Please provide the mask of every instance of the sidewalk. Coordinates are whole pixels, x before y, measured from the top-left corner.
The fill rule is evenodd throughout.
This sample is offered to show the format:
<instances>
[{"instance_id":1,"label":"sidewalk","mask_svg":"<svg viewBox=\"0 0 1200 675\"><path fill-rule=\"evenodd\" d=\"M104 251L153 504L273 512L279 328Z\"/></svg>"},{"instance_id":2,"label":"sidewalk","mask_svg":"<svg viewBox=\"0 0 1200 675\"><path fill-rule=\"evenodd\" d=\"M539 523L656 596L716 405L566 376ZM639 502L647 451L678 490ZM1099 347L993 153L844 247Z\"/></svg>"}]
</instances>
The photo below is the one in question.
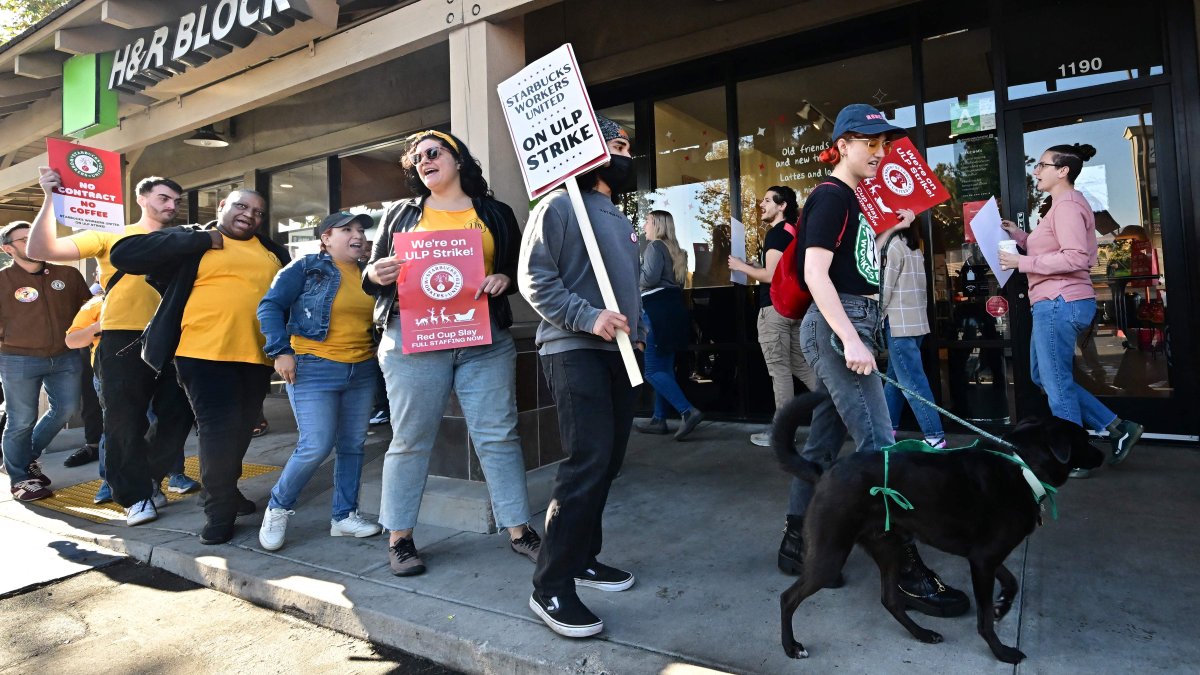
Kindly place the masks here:
<instances>
[{"instance_id":1,"label":"sidewalk","mask_svg":"<svg viewBox=\"0 0 1200 675\"><path fill-rule=\"evenodd\" d=\"M385 535L362 540L328 537L330 466L326 464L303 495L283 549L271 554L258 547L257 530L276 471L242 482L241 489L259 505L259 514L240 520L237 535L229 545L202 546L197 538L204 519L195 496L165 508L159 520L146 526L103 525L12 501L4 491L0 514L68 538L98 543L199 583L349 634L394 646L471 673L693 673L708 669L742 673L834 672L849 673L1052 673L1183 672L1200 664L1200 644L1194 623L1200 538L1194 515L1200 510L1200 453L1196 449L1145 443L1125 465L1064 486L1058 500L1060 513L1013 553L1008 563L1023 585L1014 610L997 628L1002 640L1025 651L1028 659L1015 669L995 660L975 629L974 614L952 620L913 615L918 623L944 634L944 644L926 646L914 640L878 603L878 572L867 556L857 549L846 564L846 588L821 592L802 605L795 617L796 634L812 655L799 663L786 658L779 643L779 593L793 581L774 567L786 503L787 477L776 468L770 450L748 443L749 426L707 422L684 444L634 433L624 471L614 485L605 518L605 561L635 571L638 585L624 593L579 592L607 626L599 639L572 641L554 635L527 609L532 564L508 550L506 538L420 526L415 535L429 572L406 580L389 574ZM269 399L266 410L273 430L253 442L246 462L282 466L296 438L287 399ZM96 464L66 470L60 463L82 438L78 430L62 433L42 462L56 488L95 479ZM362 511L377 514L386 428L375 427L367 450ZM925 560L949 583L970 592L967 562L924 547ZM22 550L8 541L6 557Z\"/></svg>"}]
</instances>

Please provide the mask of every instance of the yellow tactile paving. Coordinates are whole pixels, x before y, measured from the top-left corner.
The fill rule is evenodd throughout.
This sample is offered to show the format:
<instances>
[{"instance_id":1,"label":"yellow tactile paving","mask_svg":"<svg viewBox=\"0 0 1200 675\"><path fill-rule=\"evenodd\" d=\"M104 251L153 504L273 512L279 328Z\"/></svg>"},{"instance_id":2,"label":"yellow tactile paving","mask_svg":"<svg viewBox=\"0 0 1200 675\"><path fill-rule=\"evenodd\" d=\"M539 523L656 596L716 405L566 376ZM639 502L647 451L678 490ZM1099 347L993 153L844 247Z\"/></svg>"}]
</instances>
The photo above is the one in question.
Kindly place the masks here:
<instances>
[{"instance_id":1,"label":"yellow tactile paving","mask_svg":"<svg viewBox=\"0 0 1200 675\"><path fill-rule=\"evenodd\" d=\"M89 482L61 488L52 485L54 496L30 504L82 518L98 523L104 523L125 519L124 509L113 502L97 505L91 502L102 481L98 479ZM240 479L245 479L280 470L276 466L243 463ZM198 458L194 457L185 457L185 473L198 481L200 475ZM162 487L169 502L179 501L199 493L199 491L184 495L167 492L165 480Z\"/></svg>"}]
</instances>

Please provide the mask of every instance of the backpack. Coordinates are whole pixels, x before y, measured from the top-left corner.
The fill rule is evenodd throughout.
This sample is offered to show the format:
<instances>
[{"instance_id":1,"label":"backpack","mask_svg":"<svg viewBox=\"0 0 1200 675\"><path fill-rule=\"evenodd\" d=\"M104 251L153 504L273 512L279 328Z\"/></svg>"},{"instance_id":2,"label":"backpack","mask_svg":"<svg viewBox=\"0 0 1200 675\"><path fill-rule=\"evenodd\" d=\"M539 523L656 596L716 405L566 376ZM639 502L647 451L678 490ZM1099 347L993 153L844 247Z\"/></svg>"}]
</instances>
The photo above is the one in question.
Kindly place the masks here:
<instances>
[{"instance_id":1,"label":"backpack","mask_svg":"<svg viewBox=\"0 0 1200 675\"><path fill-rule=\"evenodd\" d=\"M785 225L785 229L793 236L793 240L785 249L774 271L769 292L772 305L781 316L794 320L802 319L812 302L812 297L803 281L801 269L802 259L802 250L797 244L805 215L803 211L798 226ZM849 211L847 211L841 232L834 247L839 246L845 233L848 222ZM816 187L835 184L829 182L824 182Z\"/></svg>"}]
</instances>

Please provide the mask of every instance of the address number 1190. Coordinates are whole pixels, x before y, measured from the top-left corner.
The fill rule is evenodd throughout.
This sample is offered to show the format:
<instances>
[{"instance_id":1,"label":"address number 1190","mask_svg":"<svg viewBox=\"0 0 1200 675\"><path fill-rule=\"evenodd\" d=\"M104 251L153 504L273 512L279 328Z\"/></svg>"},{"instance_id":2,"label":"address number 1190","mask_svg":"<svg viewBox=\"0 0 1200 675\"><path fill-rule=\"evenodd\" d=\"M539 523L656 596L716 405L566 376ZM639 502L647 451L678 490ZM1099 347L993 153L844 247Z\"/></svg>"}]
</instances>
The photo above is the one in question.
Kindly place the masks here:
<instances>
[{"instance_id":1,"label":"address number 1190","mask_svg":"<svg viewBox=\"0 0 1200 675\"><path fill-rule=\"evenodd\" d=\"M1101 57L1094 57L1090 59L1083 59L1076 62L1072 62L1061 64L1059 66L1061 77L1076 76L1101 71L1103 64Z\"/></svg>"}]
</instances>

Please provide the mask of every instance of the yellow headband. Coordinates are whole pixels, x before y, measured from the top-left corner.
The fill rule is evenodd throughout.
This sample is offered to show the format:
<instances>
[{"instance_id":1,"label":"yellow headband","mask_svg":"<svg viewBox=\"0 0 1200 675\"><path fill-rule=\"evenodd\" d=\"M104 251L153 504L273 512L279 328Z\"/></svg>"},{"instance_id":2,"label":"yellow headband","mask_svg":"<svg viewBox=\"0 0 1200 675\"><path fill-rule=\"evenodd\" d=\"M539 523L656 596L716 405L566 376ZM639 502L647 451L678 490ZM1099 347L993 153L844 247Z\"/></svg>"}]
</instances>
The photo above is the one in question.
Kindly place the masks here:
<instances>
[{"instance_id":1,"label":"yellow headband","mask_svg":"<svg viewBox=\"0 0 1200 675\"><path fill-rule=\"evenodd\" d=\"M434 130L425 130L413 134L409 136L410 141L418 141L424 137L431 136L436 137L445 142L457 153L461 152L456 142L450 135L440 131Z\"/></svg>"}]
</instances>

